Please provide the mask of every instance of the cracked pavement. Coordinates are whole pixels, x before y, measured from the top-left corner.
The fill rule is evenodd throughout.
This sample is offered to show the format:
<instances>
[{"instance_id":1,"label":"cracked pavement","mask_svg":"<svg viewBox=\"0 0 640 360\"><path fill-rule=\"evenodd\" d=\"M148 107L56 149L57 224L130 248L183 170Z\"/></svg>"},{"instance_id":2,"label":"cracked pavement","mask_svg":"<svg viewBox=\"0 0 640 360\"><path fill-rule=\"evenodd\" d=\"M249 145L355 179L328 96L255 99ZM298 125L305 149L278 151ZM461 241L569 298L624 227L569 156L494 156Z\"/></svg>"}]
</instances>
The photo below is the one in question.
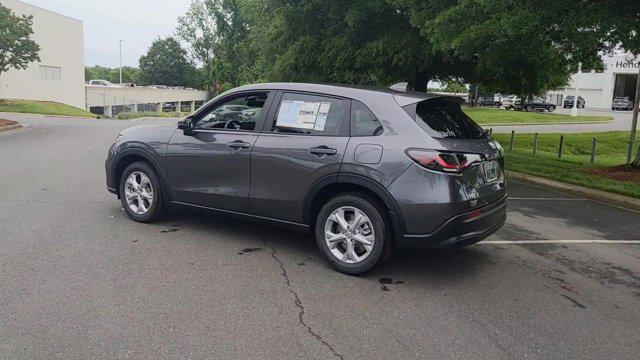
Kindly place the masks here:
<instances>
[{"instance_id":1,"label":"cracked pavement","mask_svg":"<svg viewBox=\"0 0 640 360\"><path fill-rule=\"evenodd\" d=\"M391 359L527 358L636 359L640 349L640 244L561 244L553 240L640 240L639 213L511 181L508 224L490 240L550 240L540 244L481 244L451 252L398 251L390 261L359 278L336 273L323 263L309 235L191 210L175 209L167 219L155 224L139 224L128 219L115 198L105 190L103 166L107 148L120 130L133 125L167 120L122 121L71 119L2 113L3 118L19 120L30 127L0 134L0 358L130 358Z\"/></svg>"}]
</instances>

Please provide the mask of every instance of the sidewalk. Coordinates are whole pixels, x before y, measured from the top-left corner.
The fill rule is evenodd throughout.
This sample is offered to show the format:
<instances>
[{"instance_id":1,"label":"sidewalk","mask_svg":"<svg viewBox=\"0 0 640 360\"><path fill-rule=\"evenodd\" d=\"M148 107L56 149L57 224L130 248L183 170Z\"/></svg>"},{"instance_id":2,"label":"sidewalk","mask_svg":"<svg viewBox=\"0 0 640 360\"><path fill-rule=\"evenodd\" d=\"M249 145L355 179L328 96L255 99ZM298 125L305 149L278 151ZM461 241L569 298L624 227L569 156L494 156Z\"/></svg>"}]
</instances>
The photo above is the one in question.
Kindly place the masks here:
<instances>
[{"instance_id":1,"label":"sidewalk","mask_svg":"<svg viewBox=\"0 0 640 360\"><path fill-rule=\"evenodd\" d=\"M494 133L509 133L514 130L517 133L569 133L592 132L629 131L631 127L632 112L628 111L613 111L605 109L580 109L578 112L579 115L590 115L599 116L606 115L611 116L615 119L611 122L601 123L575 124L560 124L538 125L499 125L483 126L486 128L492 128ZM558 108L555 113L564 114L570 114L571 109L566 109Z\"/></svg>"}]
</instances>

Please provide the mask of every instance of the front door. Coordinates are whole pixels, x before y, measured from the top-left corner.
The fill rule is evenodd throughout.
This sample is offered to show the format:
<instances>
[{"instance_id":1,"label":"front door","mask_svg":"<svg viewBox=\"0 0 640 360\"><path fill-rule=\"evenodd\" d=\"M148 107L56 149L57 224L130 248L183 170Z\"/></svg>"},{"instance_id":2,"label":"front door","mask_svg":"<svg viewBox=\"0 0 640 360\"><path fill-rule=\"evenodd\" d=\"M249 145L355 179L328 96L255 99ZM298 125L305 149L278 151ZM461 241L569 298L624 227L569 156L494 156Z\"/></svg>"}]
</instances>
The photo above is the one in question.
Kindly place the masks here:
<instances>
[{"instance_id":1,"label":"front door","mask_svg":"<svg viewBox=\"0 0 640 360\"><path fill-rule=\"evenodd\" d=\"M250 212L249 201L251 152L256 141L265 115L262 111L269 100L269 92L258 92L230 96L217 101L194 115L195 131L193 136L184 135L182 131L176 131L169 144L166 156L170 194L172 201L243 213Z\"/></svg>"},{"instance_id":2,"label":"front door","mask_svg":"<svg viewBox=\"0 0 640 360\"><path fill-rule=\"evenodd\" d=\"M324 177L338 175L348 140L348 125L349 102L342 99L323 95L285 92L281 94L272 107L278 110L271 111L261 135L255 144L251 162L251 189L250 200L253 213L262 216L299 223L303 222L303 206L306 194L314 183Z\"/></svg>"}]
</instances>

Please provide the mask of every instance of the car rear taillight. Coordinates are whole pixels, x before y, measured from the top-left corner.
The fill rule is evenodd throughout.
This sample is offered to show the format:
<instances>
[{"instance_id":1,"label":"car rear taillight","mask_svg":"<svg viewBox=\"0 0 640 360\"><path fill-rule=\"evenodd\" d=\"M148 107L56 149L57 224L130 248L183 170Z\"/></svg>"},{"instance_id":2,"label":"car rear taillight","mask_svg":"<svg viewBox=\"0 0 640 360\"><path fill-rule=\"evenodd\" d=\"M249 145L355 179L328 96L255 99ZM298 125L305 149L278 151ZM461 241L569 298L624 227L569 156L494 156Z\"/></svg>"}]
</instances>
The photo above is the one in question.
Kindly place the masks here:
<instances>
[{"instance_id":1,"label":"car rear taillight","mask_svg":"<svg viewBox=\"0 0 640 360\"><path fill-rule=\"evenodd\" d=\"M482 156L478 154L474 154L438 151L435 150L419 149L412 148L405 151L408 156L419 165L428 169L442 172L453 173L461 173L468 167L477 162L482 161Z\"/></svg>"}]
</instances>

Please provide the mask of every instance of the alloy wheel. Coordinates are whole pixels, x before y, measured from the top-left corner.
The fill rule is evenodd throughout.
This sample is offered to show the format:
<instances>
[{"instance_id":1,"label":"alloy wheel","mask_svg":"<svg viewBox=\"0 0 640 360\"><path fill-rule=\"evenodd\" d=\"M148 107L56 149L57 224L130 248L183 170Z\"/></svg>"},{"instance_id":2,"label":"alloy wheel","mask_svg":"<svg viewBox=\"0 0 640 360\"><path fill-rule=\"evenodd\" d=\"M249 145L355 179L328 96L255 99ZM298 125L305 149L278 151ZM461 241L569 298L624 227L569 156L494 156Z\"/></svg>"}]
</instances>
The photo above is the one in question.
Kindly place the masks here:
<instances>
[{"instance_id":1,"label":"alloy wheel","mask_svg":"<svg viewBox=\"0 0 640 360\"><path fill-rule=\"evenodd\" d=\"M325 242L332 255L337 259L345 263L354 264L364 261L372 252L375 240L374 228L370 219L364 212L357 208L352 206L343 206L333 211L327 219L325 225Z\"/></svg>"},{"instance_id":2,"label":"alloy wheel","mask_svg":"<svg viewBox=\"0 0 640 360\"><path fill-rule=\"evenodd\" d=\"M148 212L153 204L153 187L148 176L142 172L138 171L133 171L128 177L125 183L124 195L125 195L126 202L130 210L136 214L143 215Z\"/></svg>"}]
</instances>

